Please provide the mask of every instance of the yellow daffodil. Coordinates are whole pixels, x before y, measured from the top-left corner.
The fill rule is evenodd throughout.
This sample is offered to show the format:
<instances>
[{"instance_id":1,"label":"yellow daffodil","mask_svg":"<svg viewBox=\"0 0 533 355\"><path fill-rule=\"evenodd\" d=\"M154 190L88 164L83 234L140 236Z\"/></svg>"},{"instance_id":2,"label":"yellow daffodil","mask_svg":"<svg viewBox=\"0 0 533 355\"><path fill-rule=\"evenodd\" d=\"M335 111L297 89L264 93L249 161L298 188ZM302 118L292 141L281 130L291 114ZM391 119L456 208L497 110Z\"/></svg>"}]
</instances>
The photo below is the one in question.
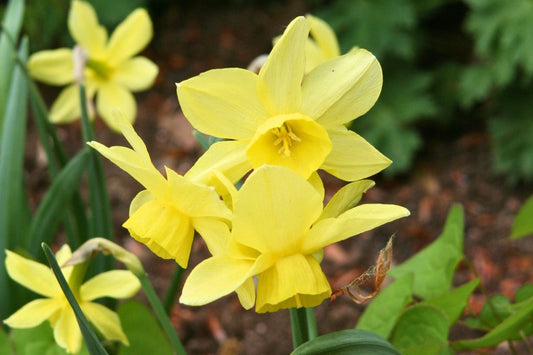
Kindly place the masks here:
<instances>
[{"instance_id":1,"label":"yellow daffodil","mask_svg":"<svg viewBox=\"0 0 533 355\"><path fill-rule=\"evenodd\" d=\"M109 126L114 129L112 117L112 108L121 107L130 122L134 121L136 114L136 102L131 92L144 90L152 86L159 69L152 61L142 56L133 56L146 47L153 35L152 23L145 9L136 9L117 27L109 39L105 28L98 23L97 15L89 3L84 1L74 0L71 5L68 20L69 31L76 43L84 49L88 57L84 73L88 99L92 100L96 94L96 110ZM55 123L68 123L80 117L80 102L78 85L74 81L73 50L66 48L47 50L35 53L29 58L28 67L30 74L36 79L51 85L68 85L60 94L52 106L50 112L50 120Z\"/></svg>"},{"instance_id":2,"label":"yellow daffodil","mask_svg":"<svg viewBox=\"0 0 533 355\"><path fill-rule=\"evenodd\" d=\"M54 330L54 337L57 344L71 353L76 353L80 351L82 343L82 335L74 313L53 273L49 267L26 258L7 250L6 269L11 278L25 287L45 297L31 301L9 317L3 321L11 328L31 328L37 326L47 319ZM75 267L69 266L61 269L75 297L87 319L97 328L106 339L113 340L118 340L127 345L128 340L122 329L118 315L100 304L91 301L102 297L125 298L131 297L138 292L140 285L139 280L128 270L112 270L97 275L82 284L74 271ZM69 246L65 244L55 255L60 266L70 258L71 252Z\"/></svg>"},{"instance_id":3,"label":"yellow daffodil","mask_svg":"<svg viewBox=\"0 0 533 355\"><path fill-rule=\"evenodd\" d=\"M278 41L258 74L243 69L229 68L208 71L178 84L177 93L181 107L186 117L197 130L206 134L227 139L212 145L186 175L201 180L210 169L218 169L232 181L236 181L252 168L257 168L264 164L283 166L290 168L306 178L320 168L341 179L348 181L355 181L376 173L388 166L391 162L359 135L347 129L344 124L368 112L378 98L382 85L382 73L379 63L373 55L364 49L332 59L317 67L305 76L305 49L310 28L309 21L301 16L292 21Z\"/></svg>"},{"instance_id":4,"label":"yellow daffodil","mask_svg":"<svg viewBox=\"0 0 533 355\"><path fill-rule=\"evenodd\" d=\"M319 264L323 247L350 237L409 214L405 208L396 205L368 204L351 207L365 190L371 186L372 182L357 182L342 193L324 213L321 196L312 185L295 172L284 167L266 165L255 170L248 178L238 192L234 207L231 231L221 224L216 232L222 237L212 257L203 261L192 271L185 284L180 302L190 305L203 305L239 289L241 304L253 305L254 298L252 277L257 276L256 312L271 312L284 308L316 306L331 294L331 288ZM347 190L361 192L354 198L347 198Z\"/></svg>"},{"instance_id":5,"label":"yellow daffodil","mask_svg":"<svg viewBox=\"0 0 533 355\"><path fill-rule=\"evenodd\" d=\"M314 16L307 14L306 19L311 23L310 33L311 37L306 41L306 74L316 67L327 60L340 56L341 55L337 38L331 27L323 20Z\"/></svg>"},{"instance_id":6,"label":"yellow daffodil","mask_svg":"<svg viewBox=\"0 0 533 355\"><path fill-rule=\"evenodd\" d=\"M134 130L128 120L119 115L116 124L133 149L119 146L108 147L93 141L88 144L129 174L146 188L134 198L130 206L130 218L122 225L128 229L132 237L145 244L157 255L166 259L174 259L183 269L187 267L195 229L200 227L211 219L229 220L231 212L213 188L195 182L181 176L171 169L166 168L166 178L154 167L144 143Z\"/></svg>"}]
</instances>

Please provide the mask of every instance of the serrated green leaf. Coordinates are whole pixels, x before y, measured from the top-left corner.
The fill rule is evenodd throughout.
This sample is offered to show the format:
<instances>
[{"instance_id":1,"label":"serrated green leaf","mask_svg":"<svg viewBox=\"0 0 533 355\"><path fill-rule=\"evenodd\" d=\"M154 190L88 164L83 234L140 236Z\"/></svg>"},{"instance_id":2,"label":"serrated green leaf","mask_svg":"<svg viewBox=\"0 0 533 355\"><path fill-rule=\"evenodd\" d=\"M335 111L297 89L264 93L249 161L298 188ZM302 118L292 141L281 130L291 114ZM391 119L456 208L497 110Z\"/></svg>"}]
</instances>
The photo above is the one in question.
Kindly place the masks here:
<instances>
[{"instance_id":1,"label":"serrated green leaf","mask_svg":"<svg viewBox=\"0 0 533 355\"><path fill-rule=\"evenodd\" d=\"M444 313L434 306L417 304L405 311L399 319L391 336L391 343L404 355L416 355L423 354L425 355L438 354L445 352L448 347L447 339L449 330L447 317Z\"/></svg>"},{"instance_id":2,"label":"serrated green leaf","mask_svg":"<svg viewBox=\"0 0 533 355\"><path fill-rule=\"evenodd\" d=\"M361 354L391 354L399 355L399 353L390 343L380 336L372 332L364 330L359 330L349 329L326 334L313 339L301 345L292 352L291 355L311 355L334 354L338 355Z\"/></svg>"},{"instance_id":3,"label":"serrated green leaf","mask_svg":"<svg viewBox=\"0 0 533 355\"><path fill-rule=\"evenodd\" d=\"M90 153L89 147L86 147L77 154L62 170L54 180L39 206L30 225L30 230L26 250L30 251L33 255L37 255L39 245L43 242L51 244L54 239L57 226L64 217L73 195L78 189L80 180L86 168Z\"/></svg>"},{"instance_id":4,"label":"serrated green leaf","mask_svg":"<svg viewBox=\"0 0 533 355\"><path fill-rule=\"evenodd\" d=\"M410 303L412 299L414 274L410 273L398 279L384 289L375 297L362 314L357 324L356 329L367 330L374 332L385 338L389 336L396 322L401 315L406 306Z\"/></svg>"},{"instance_id":5,"label":"serrated green leaf","mask_svg":"<svg viewBox=\"0 0 533 355\"><path fill-rule=\"evenodd\" d=\"M477 339L458 341L452 344L452 348L455 350L460 350L476 348L491 347L507 340L516 339L520 337L519 332L531 323L531 318L533 314L533 302L530 302L527 306L509 316L483 337Z\"/></svg>"},{"instance_id":6,"label":"serrated green leaf","mask_svg":"<svg viewBox=\"0 0 533 355\"><path fill-rule=\"evenodd\" d=\"M446 292L451 288L454 272L457 265L463 257L463 241L464 237L463 210L459 205L454 205L450 210L442 234L434 242L405 262L397 266L390 270L389 275L397 279L407 274L414 273L414 284L413 293L425 299L435 297Z\"/></svg>"},{"instance_id":7,"label":"serrated green leaf","mask_svg":"<svg viewBox=\"0 0 533 355\"><path fill-rule=\"evenodd\" d=\"M13 329L11 333L11 337L13 341L17 355L32 355L36 354L49 355L67 355L66 350L62 348L54 341L53 330L48 321L45 321L38 326L26 329ZM76 355L88 355L89 353L86 346L83 344L81 351Z\"/></svg>"},{"instance_id":8,"label":"serrated green leaf","mask_svg":"<svg viewBox=\"0 0 533 355\"><path fill-rule=\"evenodd\" d=\"M159 324L153 315L141 302L130 300L121 305L118 310L118 314L121 322L122 328L127 337L130 344L130 346L122 345L119 351L119 355L142 355L146 354L157 355L161 355L172 354L172 348Z\"/></svg>"},{"instance_id":9,"label":"serrated green leaf","mask_svg":"<svg viewBox=\"0 0 533 355\"><path fill-rule=\"evenodd\" d=\"M41 244L49 264L61 288L74 312L85 343L91 355L106 355L108 354L98 339L87 320L68 285L51 249L44 243Z\"/></svg>"},{"instance_id":10,"label":"serrated green leaf","mask_svg":"<svg viewBox=\"0 0 533 355\"><path fill-rule=\"evenodd\" d=\"M24 0L10 0L7 5L2 22L2 32L0 36L0 68L3 68L0 71L0 131L1 133L6 115L6 107L8 99L7 95L10 87L14 68L16 52L14 48L20 32L24 10Z\"/></svg>"},{"instance_id":11,"label":"serrated green leaf","mask_svg":"<svg viewBox=\"0 0 533 355\"><path fill-rule=\"evenodd\" d=\"M530 196L522 206L518 212L514 220L511 232L510 239L517 239L533 234L533 196Z\"/></svg>"},{"instance_id":12,"label":"serrated green leaf","mask_svg":"<svg viewBox=\"0 0 533 355\"><path fill-rule=\"evenodd\" d=\"M462 314L468 302L469 297L474 290L480 283L480 279L478 278L442 295L441 295L425 300L419 304L422 304L434 306L441 310L447 317L450 327L455 324Z\"/></svg>"}]
</instances>

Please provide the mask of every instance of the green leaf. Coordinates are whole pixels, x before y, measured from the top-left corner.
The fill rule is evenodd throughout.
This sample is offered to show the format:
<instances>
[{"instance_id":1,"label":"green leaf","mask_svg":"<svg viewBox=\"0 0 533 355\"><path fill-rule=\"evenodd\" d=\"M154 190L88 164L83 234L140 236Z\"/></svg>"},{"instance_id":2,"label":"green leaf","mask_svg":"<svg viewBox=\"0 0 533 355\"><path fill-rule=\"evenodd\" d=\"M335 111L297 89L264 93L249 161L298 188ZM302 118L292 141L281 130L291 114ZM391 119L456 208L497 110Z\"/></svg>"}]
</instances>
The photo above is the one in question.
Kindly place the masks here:
<instances>
[{"instance_id":1,"label":"green leaf","mask_svg":"<svg viewBox=\"0 0 533 355\"><path fill-rule=\"evenodd\" d=\"M427 355L445 353L448 347L447 339L449 330L447 316L435 306L417 304L405 311L399 319L391 336L391 342L403 355L407 355L411 354L416 355L422 354Z\"/></svg>"},{"instance_id":2,"label":"green leaf","mask_svg":"<svg viewBox=\"0 0 533 355\"><path fill-rule=\"evenodd\" d=\"M6 118L0 134L0 252L0 289L8 290L10 281L5 270L5 255L3 251L7 248L11 249L23 245L26 230L28 215L28 204L23 187L24 179L23 171L26 134L27 104L27 89L23 74L19 67L15 67L12 80L12 84L9 90L9 96L6 109ZM0 318L4 318L7 312L11 312L12 300L17 298L8 292L0 292ZM24 61L27 56L28 41L24 40L21 44L19 54Z\"/></svg>"},{"instance_id":3,"label":"green leaf","mask_svg":"<svg viewBox=\"0 0 533 355\"><path fill-rule=\"evenodd\" d=\"M50 265L55 276L59 283L61 288L74 312L85 343L91 355L106 355L108 354L98 339L88 322L67 283L53 253L47 245L43 242L42 247L49 264Z\"/></svg>"},{"instance_id":4,"label":"green leaf","mask_svg":"<svg viewBox=\"0 0 533 355\"><path fill-rule=\"evenodd\" d=\"M0 36L0 68L2 68L0 71L0 133L2 130L5 118L7 114L6 107L8 99L8 95L14 68L16 52L15 51L16 43L21 27L24 11L24 0L10 0L7 5L2 22L2 32Z\"/></svg>"},{"instance_id":5,"label":"green leaf","mask_svg":"<svg viewBox=\"0 0 533 355\"><path fill-rule=\"evenodd\" d=\"M48 321L45 321L36 327L25 329L13 329L11 335L17 355L31 355L35 354L50 355L65 355L67 354L66 350L60 347L55 341L53 334L53 330ZM89 354L87 348L84 344L78 355L82 355Z\"/></svg>"},{"instance_id":6,"label":"green leaf","mask_svg":"<svg viewBox=\"0 0 533 355\"><path fill-rule=\"evenodd\" d=\"M11 346L9 338L4 329L0 327L0 353L8 355L13 354L13 350Z\"/></svg>"},{"instance_id":7,"label":"green leaf","mask_svg":"<svg viewBox=\"0 0 533 355\"><path fill-rule=\"evenodd\" d=\"M517 239L533 234L533 196L530 196L523 205L518 212L513 223L510 239Z\"/></svg>"},{"instance_id":8,"label":"green leaf","mask_svg":"<svg viewBox=\"0 0 533 355\"><path fill-rule=\"evenodd\" d=\"M133 300L129 300L121 305L118 310L118 314L120 319L123 330L127 337L130 344L129 346L121 345L118 355L145 355L143 354L159 355L172 354L172 348L159 324L150 311L140 302Z\"/></svg>"},{"instance_id":9,"label":"green leaf","mask_svg":"<svg viewBox=\"0 0 533 355\"><path fill-rule=\"evenodd\" d=\"M515 299L514 297L515 304L523 302L529 300L532 296L533 298L533 283L529 283L524 285L517 290L515 294Z\"/></svg>"},{"instance_id":10,"label":"green leaf","mask_svg":"<svg viewBox=\"0 0 533 355\"><path fill-rule=\"evenodd\" d=\"M497 326L506 318L512 313L510 300L506 296L502 295L494 295L488 299L483 306L479 316L480 321L482 326L486 328L491 329Z\"/></svg>"},{"instance_id":11,"label":"green leaf","mask_svg":"<svg viewBox=\"0 0 533 355\"><path fill-rule=\"evenodd\" d=\"M453 290L441 295L426 300L419 304L421 304L434 306L438 308L446 315L449 322L449 327L456 323L462 314L468 302L469 297L474 290L480 283L480 279L477 278Z\"/></svg>"},{"instance_id":12,"label":"green leaf","mask_svg":"<svg viewBox=\"0 0 533 355\"><path fill-rule=\"evenodd\" d=\"M456 266L463 257L463 240L464 236L463 227L463 210L459 205L455 205L451 209L448 215L442 234L434 242L405 262L390 270L389 276L399 278L409 273L413 273L415 278L413 292L424 299L435 297L450 290Z\"/></svg>"},{"instance_id":13,"label":"green leaf","mask_svg":"<svg viewBox=\"0 0 533 355\"><path fill-rule=\"evenodd\" d=\"M78 189L80 180L87 167L90 151L89 147L85 147L67 164L54 180L39 206L31 223L29 236L26 249L34 255L37 255L38 247L43 241L50 245L53 242L58 224L65 216L69 204L74 194Z\"/></svg>"},{"instance_id":14,"label":"green leaf","mask_svg":"<svg viewBox=\"0 0 533 355\"><path fill-rule=\"evenodd\" d=\"M399 355L399 352L388 342L380 336L369 331L363 330L348 329L327 334L320 336L301 345L292 352L291 355L334 354L338 355L361 354L390 354Z\"/></svg>"},{"instance_id":15,"label":"green leaf","mask_svg":"<svg viewBox=\"0 0 533 355\"><path fill-rule=\"evenodd\" d=\"M395 323L401 315L406 306L411 302L413 290L413 281L414 277L412 273L408 273L395 281L379 293L372 301L361 316L357 324L356 329L373 331L386 339L394 327Z\"/></svg>"},{"instance_id":16,"label":"green leaf","mask_svg":"<svg viewBox=\"0 0 533 355\"><path fill-rule=\"evenodd\" d=\"M520 338L520 331L531 324L531 318L533 314L533 302L529 302L529 304L506 318L486 335L480 338L471 340L464 340L452 343L452 348L455 350L460 350L476 348L491 347L496 345L504 341Z\"/></svg>"}]
</instances>

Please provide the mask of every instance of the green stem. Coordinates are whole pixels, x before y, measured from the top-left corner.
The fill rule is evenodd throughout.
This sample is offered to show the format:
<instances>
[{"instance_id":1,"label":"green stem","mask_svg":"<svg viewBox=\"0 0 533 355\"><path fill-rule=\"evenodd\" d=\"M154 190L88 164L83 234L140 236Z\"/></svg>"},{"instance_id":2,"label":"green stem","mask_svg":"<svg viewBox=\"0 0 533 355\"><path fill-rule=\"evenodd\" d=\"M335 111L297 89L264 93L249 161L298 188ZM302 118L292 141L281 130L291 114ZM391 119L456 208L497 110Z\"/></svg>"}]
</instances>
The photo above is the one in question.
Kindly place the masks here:
<instances>
[{"instance_id":1,"label":"green stem","mask_svg":"<svg viewBox=\"0 0 533 355\"><path fill-rule=\"evenodd\" d=\"M144 291L153 310L160 324L167 335L169 339L174 350L175 354L182 355L186 355L185 350L172 325L163 306L160 301L151 284L145 273L139 274L137 273L136 275L140 281Z\"/></svg>"},{"instance_id":2,"label":"green stem","mask_svg":"<svg viewBox=\"0 0 533 355\"><path fill-rule=\"evenodd\" d=\"M177 264L174 270L171 281L166 293L163 304L167 315L170 315L174 303L175 303L179 290L184 269Z\"/></svg>"},{"instance_id":3,"label":"green stem","mask_svg":"<svg viewBox=\"0 0 533 355\"><path fill-rule=\"evenodd\" d=\"M314 315L311 308L310 313L307 308L290 308L290 316L293 344L294 349L313 338L316 337L316 323L314 320Z\"/></svg>"}]
</instances>

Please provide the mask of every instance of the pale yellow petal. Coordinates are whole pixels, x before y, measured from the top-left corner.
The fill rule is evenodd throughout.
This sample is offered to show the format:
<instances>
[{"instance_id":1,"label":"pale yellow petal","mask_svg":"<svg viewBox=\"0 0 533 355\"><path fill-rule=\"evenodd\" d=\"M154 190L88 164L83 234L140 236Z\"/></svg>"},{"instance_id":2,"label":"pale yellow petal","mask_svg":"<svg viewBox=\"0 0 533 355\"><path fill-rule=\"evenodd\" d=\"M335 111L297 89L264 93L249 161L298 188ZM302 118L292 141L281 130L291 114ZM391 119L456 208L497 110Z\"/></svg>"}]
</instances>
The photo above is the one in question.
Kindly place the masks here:
<instances>
[{"instance_id":1,"label":"pale yellow petal","mask_svg":"<svg viewBox=\"0 0 533 355\"><path fill-rule=\"evenodd\" d=\"M63 304L63 302L59 302L55 299L36 299L26 304L16 312L3 321L5 324L12 328L31 328L40 324L51 317Z\"/></svg>"},{"instance_id":2,"label":"pale yellow petal","mask_svg":"<svg viewBox=\"0 0 533 355\"><path fill-rule=\"evenodd\" d=\"M31 55L28 60L27 67L31 76L37 80L52 85L66 85L74 81L73 64L73 57L72 50L67 48L60 48L62 49L40 51Z\"/></svg>"},{"instance_id":3,"label":"pale yellow petal","mask_svg":"<svg viewBox=\"0 0 533 355\"><path fill-rule=\"evenodd\" d=\"M230 231L228 225L224 221L212 218L193 218L193 226L205 242L209 250L212 255L219 255L225 253L227 250L227 245L230 238Z\"/></svg>"},{"instance_id":4,"label":"pale yellow petal","mask_svg":"<svg viewBox=\"0 0 533 355\"><path fill-rule=\"evenodd\" d=\"M256 134L247 148L246 153L253 167L256 168L264 164L283 166L295 171L306 179L321 166L331 150L332 146L326 129L308 117L298 114L290 114L288 115L280 115L272 117L258 128Z\"/></svg>"},{"instance_id":5,"label":"pale yellow petal","mask_svg":"<svg viewBox=\"0 0 533 355\"><path fill-rule=\"evenodd\" d=\"M115 29L110 38L107 48L107 52L108 60L111 65L117 64L133 56L143 50L148 44L152 38L153 34L153 28L151 20L146 10L140 8L135 10Z\"/></svg>"},{"instance_id":6,"label":"pale yellow petal","mask_svg":"<svg viewBox=\"0 0 533 355\"><path fill-rule=\"evenodd\" d=\"M293 20L286 29L281 37L275 44L265 63L260 70L257 86L257 90L260 100L266 108L270 115L285 114L297 112L301 105L302 97L300 88L305 69L305 45L309 33L310 25L306 18L300 16Z\"/></svg>"},{"instance_id":7,"label":"pale yellow petal","mask_svg":"<svg viewBox=\"0 0 533 355\"><path fill-rule=\"evenodd\" d=\"M185 177L191 180L206 184L208 184L212 178L211 171L216 170L223 174L233 183L239 181L252 167L246 155L246 148L249 141L222 141L217 142L210 146L208 150L202 155L185 175Z\"/></svg>"},{"instance_id":8,"label":"pale yellow petal","mask_svg":"<svg viewBox=\"0 0 533 355\"><path fill-rule=\"evenodd\" d=\"M247 279L251 277L250 273L254 265L253 261L235 259L225 255L218 255L205 260L195 267L186 280L183 289L180 299L181 303L194 306L206 304L224 296L234 291L242 285Z\"/></svg>"},{"instance_id":9,"label":"pale yellow petal","mask_svg":"<svg viewBox=\"0 0 533 355\"><path fill-rule=\"evenodd\" d=\"M106 339L111 340L117 340L129 346L128 340L122 329L120 320L117 314L102 305L92 302L87 302L80 304L83 312L91 323L95 326Z\"/></svg>"},{"instance_id":10,"label":"pale yellow petal","mask_svg":"<svg viewBox=\"0 0 533 355\"><path fill-rule=\"evenodd\" d=\"M129 211L129 216L132 216L140 207L146 203L155 199L155 196L147 190L142 190L134 197L130 204Z\"/></svg>"},{"instance_id":11,"label":"pale yellow petal","mask_svg":"<svg viewBox=\"0 0 533 355\"><path fill-rule=\"evenodd\" d=\"M313 69L327 60L328 60L325 55L315 41L308 37L305 48L306 56L306 67L305 72L306 74L312 71Z\"/></svg>"},{"instance_id":12,"label":"pale yellow petal","mask_svg":"<svg viewBox=\"0 0 533 355\"><path fill-rule=\"evenodd\" d=\"M331 174L345 181L353 181L365 178L373 175L388 167L392 162L382 154L363 138L354 132L349 130L345 126L340 126L333 129L329 129L328 132L333 145L332 149L321 168Z\"/></svg>"},{"instance_id":13,"label":"pale yellow petal","mask_svg":"<svg viewBox=\"0 0 533 355\"><path fill-rule=\"evenodd\" d=\"M331 290L329 284L316 259L311 256L306 256L299 254L295 254L286 257L280 258L272 267L260 274L258 278L257 289L256 312L260 313L267 312L274 312L280 309L308 307L314 307L319 305L322 301L330 296Z\"/></svg>"},{"instance_id":14,"label":"pale yellow petal","mask_svg":"<svg viewBox=\"0 0 533 355\"><path fill-rule=\"evenodd\" d=\"M113 72L111 80L116 82L134 92L148 89L152 86L158 73L158 66L146 57L139 56L125 61L118 66Z\"/></svg>"},{"instance_id":15,"label":"pale yellow petal","mask_svg":"<svg viewBox=\"0 0 533 355\"><path fill-rule=\"evenodd\" d=\"M70 305L66 305L61 311L59 317L53 326L54 328L54 337L57 344L66 349L68 353L76 353L80 351L82 344L82 335L73 311Z\"/></svg>"},{"instance_id":16,"label":"pale yellow petal","mask_svg":"<svg viewBox=\"0 0 533 355\"><path fill-rule=\"evenodd\" d=\"M256 93L257 75L250 71L238 68L228 68L211 70L187 80L183 81L177 85L177 94L182 111L193 127L203 133L220 138L243 139L252 137L258 125L262 123L269 115L259 100Z\"/></svg>"},{"instance_id":17,"label":"pale yellow petal","mask_svg":"<svg viewBox=\"0 0 533 355\"><path fill-rule=\"evenodd\" d=\"M72 254L72 252L69 245L67 244L63 244L59 250L55 253L55 257L59 265L61 266L61 270L66 280L69 280L72 272L75 266L71 266L63 267L63 264L67 262L70 258Z\"/></svg>"},{"instance_id":18,"label":"pale yellow petal","mask_svg":"<svg viewBox=\"0 0 533 355\"><path fill-rule=\"evenodd\" d=\"M321 196L321 200L324 200L325 192L324 184L323 184L322 180L317 172L313 172L307 181L311 184L320 195Z\"/></svg>"},{"instance_id":19,"label":"pale yellow petal","mask_svg":"<svg viewBox=\"0 0 533 355\"><path fill-rule=\"evenodd\" d=\"M302 85L302 92L303 100L301 108L301 112L311 117L321 124L327 127L346 123L366 113L374 104L379 96L382 86L382 72L378 61L370 52L360 49L339 57L329 60L312 70L305 78Z\"/></svg>"},{"instance_id":20,"label":"pale yellow petal","mask_svg":"<svg viewBox=\"0 0 533 355\"><path fill-rule=\"evenodd\" d=\"M211 178L206 185L213 187L229 209L233 210L234 201L236 200L238 191L233 183L223 174L216 170L211 170Z\"/></svg>"},{"instance_id":21,"label":"pale yellow petal","mask_svg":"<svg viewBox=\"0 0 533 355\"><path fill-rule=\"evenodd\" d=\"M68 123L78 119L81 115L80 97L78 85L76 84L72 84L62 90L50 109L49 115L51 123Z\"/></svg>"},{"instance_id":22,"label":"pale yellow petal","mask_svg":"<svg viewBox=\"0 0 533 355\"><path fill-rule=\"evenodd\" d=\"M68 26L71 35L77 43L87 50L91 58L99 58L102 56L105 44L107 40L107 32L105 28L98 23L97 15L92 6L88 2L84 1L74 0L72 2L68 17Z\"/></svg>"},{"instance_id":23,"label":"pale yellow petal","mask_svg":"<svg viewBox=\"0 0 533 355\"><path fill-rule=\"evenodd\" d=\"M137 277L133 275L133 273L127 270L112 270L98 274L84 283L82 285L80 289L80 297L87 302L101 297L124 298L128 298L134 296L139 290L141 285Z\"/></svg>"},{"instance_id":24,"label":"pale yellow petal","mask_svg":"<svg viewBox=\"0 0 533 355\"><path fill-rule=\"evenodd\" d=\"M348 184L339 189L330 200L324 209L320 217L320 219L336 217L358 204L361 199L363 194L376 184L370 180L360 180Z\"/></svg>"},{"instance_id":25,"label":"pale yellow petal","mask_svg":"<svg viewBox=\"0 0 533 355\"><path fill-rule=\"evenodd\" d=\"M316 42L327 59L330 59L340 55L340 51L339 46L336 35L330 26L326 22L321 19L309 14L305 16L311 24L310 34Z\"/></svg>"},{"instance_id":26,"label":"pale yellow petal","mask_svg":"<svg viewBox=\"0 0 533 355\"><path fill-rule=\"evenodd\" d=\"M381 204L367 204L357 206L345 212L336 218L329 218L321 220L314 225L305 238L302 244L302 252L306 254L310 254L328 245L351 237L372 229L389 222L409 215L409 211L405 208L397 205Z\"/></svg>"},{"instance_id":27,"label":"pale yellow petal","mask_svg":"<svg viewBox=\"0 0 533 355\"><path fill-rule=\"evenodd\" d=\"M239 300L243 308L247 310L252 308L255 303L255 286L253 278L248 278L241 286L236 289L236 291Z\"/></svg>"},{"instance_id":28,"label":"pale yellow petal","mask_svg":"<svg viewBox=\"0 0 533 355\"><path fill-rule=\"evenodd\" d=\"M304 179L292 170L283 167L273 166L263 166L252 173L247 179L241 188L235 205L233 221L233 236L237 242L257 250L264 254L272 253L285 255L298 251L303 238L313 222L317 219L322 210L322 200L320 194Z\"/></svg>"},{"instance_id":29,"label":"pale yellow petal","mask_svg":"<svg viewBox=\"0 0 533 355\"><path fill-rule=\"evenodd\" d=\"M56 280L49 267L45 265L23 257L6 249L7 255L5 261L7 273L13 280L38 294L49 297L55 297L61 293L58 282Z\"/></svg>"},{"instance_id":30,"label":"pale yellow petal","mask_svg":"<svg viewBox=\"0 0 533 355\"><path fill-rule=\"evenodd\" d=\"M219 196L216 192L214 188L204 185L196 183L187 178L181 176L171 169L166 168L167 178L171 187L171 197L181 211L188 216L193 217L207 217L230 218L231 213Z\"/></svg>"},{"instance_id":31,"label":"pale yellow petal","mask_svg":"<svg viewBox=\"0 0 533 355\"><path fill-rule=\"evenodd\" d=\"M134 122L137 110L136 102L134 97L130 91L117 83L109 82L101 85L97 93L96 105L97 111L101 117L112 130L119 131L119 129L115 124L115 120L113 112L117 109L120 109L123 113L125 117L129 122Z\"/></svg>"},{"instance_id":32,"label":"pale yellow petal","mask_svg":"<svg viewBox=\"0 0 533 355\"><path fill-rule=\"evenodd\" d=\"M148 202L139 207L136 211L123 225L130 233L133 238L149 247L158 256L165 259L174 259L181 267L186 268L188 263L194 232L194 230L189 217L184 215L172 204L155 199Z\"/></svg>"}]
</instances>

